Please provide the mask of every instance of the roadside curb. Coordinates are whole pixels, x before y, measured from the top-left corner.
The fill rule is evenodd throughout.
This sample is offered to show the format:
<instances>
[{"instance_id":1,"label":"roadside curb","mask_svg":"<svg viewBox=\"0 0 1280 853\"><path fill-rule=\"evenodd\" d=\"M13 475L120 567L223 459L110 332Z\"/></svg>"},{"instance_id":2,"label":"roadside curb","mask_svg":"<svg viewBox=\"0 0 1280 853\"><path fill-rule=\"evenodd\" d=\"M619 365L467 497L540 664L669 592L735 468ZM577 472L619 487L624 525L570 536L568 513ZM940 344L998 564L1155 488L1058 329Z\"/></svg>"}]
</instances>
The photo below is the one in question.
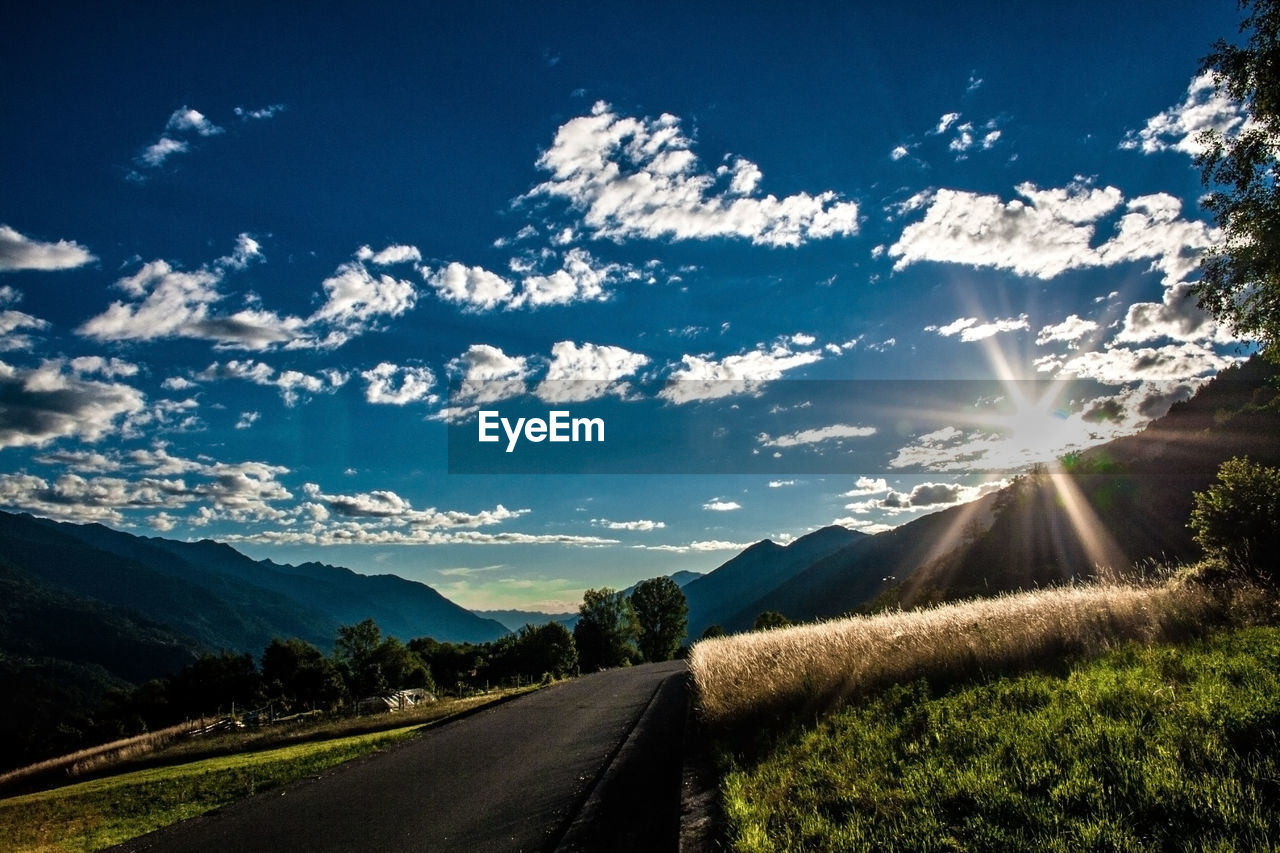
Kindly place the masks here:
<instances>
[{"instance_id":1,"label":"roadside curb","mask_svg":"<svg viewBox=\"0 0 1280 853\"><path fill-rule=\"evenodd\" d=\"M678 853L714 853L719 847L716 840L719 808L717 775L700 733L691 674L689 677L682 752L680 832L678 842Z\"/></svg>"}]
</instances>

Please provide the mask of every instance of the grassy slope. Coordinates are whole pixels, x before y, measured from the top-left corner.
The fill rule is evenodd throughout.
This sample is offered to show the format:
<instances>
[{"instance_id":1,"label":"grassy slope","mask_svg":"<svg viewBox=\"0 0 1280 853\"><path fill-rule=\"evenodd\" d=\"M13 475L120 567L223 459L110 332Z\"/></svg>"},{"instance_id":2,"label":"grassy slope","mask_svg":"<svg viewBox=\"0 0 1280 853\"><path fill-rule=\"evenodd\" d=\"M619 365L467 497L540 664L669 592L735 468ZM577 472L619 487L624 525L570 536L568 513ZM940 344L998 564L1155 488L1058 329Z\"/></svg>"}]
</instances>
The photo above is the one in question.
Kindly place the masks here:
<instances>
[{"instance_id":1,"label":"grassy slope","mask_svg":"<svg viewBox=\"0 0 1280 853\"><path fill-rule=\"evenodd\" d=\"M1280 845L1280 752L1280 629L1252 627L1183 646L1128 646L1056 677L1038 674L1002 679L935 696L923 682L891 688L807 732L753 768L728 774L724 784L732 850L1265 850Z\"/></svg>"},{"instance_id":2,"label":"grassy slope","mask_svg":"<svg viewBox=\"0 0 1280 853\"><path fill-rule=\"evenodd\" d=\"M0 836L13 851L76 851L101 849L277 786L304 778L412 735L421 727L409 726L386 731L250 753L208 759L178 766L144 770L0 801Z\"/></svg>"},{"instance_id":3,"label":"grassy slope","mask_svg":"<svg viewBox=\"0 0 1280 853\"><path fill-rule=\"evenodd\" d=\"M318 721L291 727L282 726L176 741L151 750L131 751L89 771L112 775L21 796L0 799L0 849L19 851L80 851L101 849L258 793L309 776L420 732L424 727L509 697L538 689L525 687L455 700L446 700L404 713Z\"/></svg>"}]
</instances>

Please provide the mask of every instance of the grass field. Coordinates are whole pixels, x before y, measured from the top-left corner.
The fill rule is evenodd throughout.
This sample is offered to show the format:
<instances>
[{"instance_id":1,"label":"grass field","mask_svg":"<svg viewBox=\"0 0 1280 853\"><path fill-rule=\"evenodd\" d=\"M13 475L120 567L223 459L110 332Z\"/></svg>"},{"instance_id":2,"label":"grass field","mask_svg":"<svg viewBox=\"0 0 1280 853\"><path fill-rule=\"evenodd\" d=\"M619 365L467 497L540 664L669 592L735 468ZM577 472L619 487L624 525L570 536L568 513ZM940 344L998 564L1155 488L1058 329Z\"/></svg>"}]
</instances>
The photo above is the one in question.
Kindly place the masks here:
<instances>
[{"instance_id":1,"label":"grass field","mask_svg":"<svg viewBox=\"0 0 1280 853\"><path fill-rule=\"evenodd\" d=\"M421 726L413 725L380 732L208 759L175 766L136 771L0 801L0 838L5 838L5 849L16 851L78 851L99 850L188 817L192 817L277 786L320 773L326 769L412 736Z\"/></svg>"},{"instance_id":2,"label":"grass field","mask_svg":"<svg viewBox=\"0 0 1280 853\"><path fill-rule=\"evenodd\" d=\"M0 800L0 849L7 851L85 851L98 850L279 786L320 773L339 764L411 737L432 722L535 688L529 687L456 700L447 700L409 712L311 722L301 726L267 728L174 742L155 751L126 755L115 767L95 769L112 775ZM155 766L129 770L138 763Z\"/></svg>"},{"instance_id":3,"label":"grass field","mask_svg":"<svg viewBox=\"0 0 1280 853\"><path fill-rule=\"evenodd\" d=\"M1029 674L1001 678L947 692L933 689L924 681L884 688L782 745L758 764L728 773L722 783L730 849L752 853L783 850L949 851L954 850L1260 851L1280 848L1280 694L1280 628L1244 628L1182 645L1127 645L1094 660L1079 663L1066 675Z\"/></svg>"},{"instance_id":4,"label":"grass field","mask_svg":"<svg viewBox=\"0 0 1280 853\"><path fill-rule=\"evenodd\" d=\"M941 606L732 636L700 642L691 650L690 667L697 687L699 715L710 727L755 730L797 718L812 720L876 689L925 678L936 684L1059 664L1078 656L1096 654L1126 640L1175 639L1196 634L1218 619L1220 604L1198 587L1100 585L1051 589Z\"/></svg>"}]
</instances>

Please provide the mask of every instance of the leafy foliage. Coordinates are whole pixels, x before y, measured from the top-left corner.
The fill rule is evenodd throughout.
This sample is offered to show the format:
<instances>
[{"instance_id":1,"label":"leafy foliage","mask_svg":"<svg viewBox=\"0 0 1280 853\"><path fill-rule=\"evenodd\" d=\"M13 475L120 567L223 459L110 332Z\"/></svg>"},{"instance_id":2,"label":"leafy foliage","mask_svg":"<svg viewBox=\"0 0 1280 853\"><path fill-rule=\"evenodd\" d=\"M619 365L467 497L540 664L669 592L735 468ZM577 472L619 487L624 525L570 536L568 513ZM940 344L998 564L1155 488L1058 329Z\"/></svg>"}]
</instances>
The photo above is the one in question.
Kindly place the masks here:
<instances>
[{"instance_id":1,"label":"leafy foliage","mask_svg":"<svg viewBox=\"0 0 1280 853\"><path fill-rule=\"evenodd\" d=\"M1280 241L1280 104L1280 3L1275 0L1241 0L1250 10L1240 29L1250 37L1242 47L1220 39L1202 66L1214 75L1219 88L1244 106L1251 119L1231 138L1216 130L1204 131L1199 140L1206 147L1197 160L1205 184L1214 187L1204 203L1224 233L1225 241L1202 259L1202 279L1192 287L1202 307L1229 324L1238 335L1261 342L1269 358L1280 364Z\"/></svg>"},{"instance_id":2,"label":"leafy foliage","mask_svg":"<svg viewBox=\"0 0 1280 853\"><path fill-rule=\"evenodd\" d=\"M1248 458L1235 457L1220 465L1217 483L1204 492L1196 492L1189 525L1195 531L1195 538L1210 558L1220 560L1230 568L1271 584L1280 581L1280 572L1276 567L1277 555L1280 551L1280 469L1253 463Z\"/></svg>"},{"instance_id":3,"label":"leafy foliage","mask_svg":"<svg viewBox=\"0 0 1280 853\"><path fill-rule=\"evenodd\" d=\"M636 585L630 597L630 602L638 621L638 646L645 660L653 662L671 660L686 635L688 610L685 594L672 578L664 576L642 581Z\"/></svg>"},{"instance_id":4,"label":"leafy foliage","mask_svg":"<svg viewBox=\"0 0 1280 853\"><path fill-rule=\"evenodd\" d=\"M574 639L578 652L580 669L584 671L627 665L639 654L635 646L638 629L636 615L628 598L621 592L606 588L586 590L580 610L580 617L574 629Z\"/></svg>"},{"instance_id":5,"label":"leafy foliage","mask_svg":"<svg viewBox=\"0 0 1280 853\"><path fill-rule=\"evenodd\" d=\"M787 627L792 624L784 615L776 611L764 611L759 614L754 621L752 627L752 631L760 631Z\"/></svg>"}]
</instances>

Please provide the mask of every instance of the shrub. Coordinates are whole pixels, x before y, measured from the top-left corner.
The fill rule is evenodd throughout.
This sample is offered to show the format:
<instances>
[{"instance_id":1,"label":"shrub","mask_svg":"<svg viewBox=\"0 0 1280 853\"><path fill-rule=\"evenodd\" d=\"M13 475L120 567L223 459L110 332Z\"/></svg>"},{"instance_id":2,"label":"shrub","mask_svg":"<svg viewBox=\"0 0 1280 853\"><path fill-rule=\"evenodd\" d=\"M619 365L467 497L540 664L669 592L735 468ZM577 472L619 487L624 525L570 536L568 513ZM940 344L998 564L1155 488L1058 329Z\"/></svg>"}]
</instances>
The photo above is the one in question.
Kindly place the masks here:
<instances>
[{"instance_id":1,"label":"shrub","mask_svg":"<svg viewBox=\"0 0 1280 853\"><path fill-rule=\"evenodd\" d=\"M1280 547L1280 470L1252 462L1246 457L1235 457L1223 463L1218 470L1218 482L1205 491L1194 493L1194 505L1188 526L1194 531L1194 537L1209 558L1223 563L1227 568L1274 586L1278 580L1276 555Z\"/></svg>"}]
</instances>

